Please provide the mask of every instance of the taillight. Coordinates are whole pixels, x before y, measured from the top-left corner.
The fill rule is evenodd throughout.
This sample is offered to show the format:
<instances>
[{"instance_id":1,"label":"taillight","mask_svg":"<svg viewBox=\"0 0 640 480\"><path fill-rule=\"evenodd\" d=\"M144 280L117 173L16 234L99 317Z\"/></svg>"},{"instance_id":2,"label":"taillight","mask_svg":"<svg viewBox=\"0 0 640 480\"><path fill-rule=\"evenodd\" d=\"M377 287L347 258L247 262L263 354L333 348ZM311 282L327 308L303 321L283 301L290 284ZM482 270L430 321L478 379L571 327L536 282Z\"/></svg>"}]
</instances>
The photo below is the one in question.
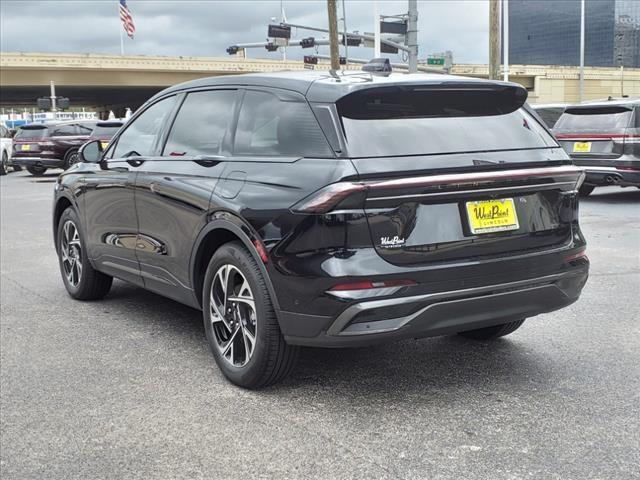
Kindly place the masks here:
<instances>
[{"instance_id":1,"label":"taillight","mask_svg":"<svg viewBox=\"0 0 640 480\"><path fill-rule=\"evenodd\" d=\"M549 177L570 179L576 183L575 188L579 188L584 178L584 171L580 168L573 166L559 166L524 169L455 173L381 180L376 180L364 182L340 182L328 185L307 197L293 206L291 210L296 213L322 214L330 211L340 204L345 208L354 208L361 204L365 194L370 191L416 188L439 188L444 186L454 188L459 188L484 186L489 187L496 181L519 181ZM349 197L353 197L353 201L346 204L342 203Z\"/></svg>"},{"instance_id":2,"label":"taillight","mask_svg":"<svg viewBox=\"0 0 640 480\"><path fill-rule=\"evenodd\" d=\"M586 248L583 248L563 258L565 263L570 263L580 259L583 259L588 260L588 258L586 254Z\"/></svg>"},{"instance_id":3,"label":"taillight","mask_svg":"<svg viewBox=\"0 0 640 480\"><path fill-rule=\"evenodd\" d=\"M331 210L349 196L355 193L362 193L366 191L367 187L364 183L344 182L331 184L321 189L292 207L292 212L307 213L325 213Z\"/></svg>"}]
</instances>

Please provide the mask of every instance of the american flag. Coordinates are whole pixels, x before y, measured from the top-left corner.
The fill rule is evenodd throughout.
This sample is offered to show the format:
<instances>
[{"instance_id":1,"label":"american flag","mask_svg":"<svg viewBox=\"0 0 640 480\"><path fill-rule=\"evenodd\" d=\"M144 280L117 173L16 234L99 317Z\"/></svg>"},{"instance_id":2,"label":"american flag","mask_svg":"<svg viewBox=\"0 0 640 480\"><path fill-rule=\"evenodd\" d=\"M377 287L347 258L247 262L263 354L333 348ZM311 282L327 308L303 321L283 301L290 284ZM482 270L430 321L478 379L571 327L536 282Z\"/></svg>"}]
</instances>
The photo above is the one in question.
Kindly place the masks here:
<instances>
[{"instance_id":1,"label":"american flag","mask_svg":"<svg viewBox=\"0 0 640 480\"><path fill-rule=\"evenodd\" d=\"M126 0L119 0L120 5L119 6L120 17L123 24L123 27L125 31L130 38L134 38L135 28L132 16L126 4Z\"/></svg>"}]
</instances>

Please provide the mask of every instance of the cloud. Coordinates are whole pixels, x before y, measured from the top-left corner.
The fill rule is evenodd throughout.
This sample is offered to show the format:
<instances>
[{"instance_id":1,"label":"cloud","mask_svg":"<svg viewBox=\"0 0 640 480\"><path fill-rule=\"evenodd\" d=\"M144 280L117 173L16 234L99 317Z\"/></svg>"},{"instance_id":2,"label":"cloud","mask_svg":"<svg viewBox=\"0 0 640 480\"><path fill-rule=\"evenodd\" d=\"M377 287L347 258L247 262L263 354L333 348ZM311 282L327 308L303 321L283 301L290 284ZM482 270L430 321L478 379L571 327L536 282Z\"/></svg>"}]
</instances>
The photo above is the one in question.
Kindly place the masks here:
<instances>
[{"instance_id":1,"label":"cloud","mask_svg":"<svg viewBox=\"0 0 640 480\"><path fill-rule=\"evenodd\" d=\"M265 0L261 1L225 0L207 1L127 0L137 28L135 39L124 38L126 54L201 56L209 57L226 56L225 48L236 43L264 41L270 17L280 17L280 1ZM46 52L119 53L121 25L118 14L118 3L114 0L61 0L57 1L1 0L0 5L0 47L2 51ZM456 63L486 63L488 55L488 0L430 0L418 2L419 14L419 46L421 59L432 53L452 49ZM287 0L282 3L289 22L327 28L326 2L322 0ZM346 5L347 24L350 31L371 32L373 28L373 5L370 1L347 0ZM407 2L403 0L379 2L379 13L386 15L400 14L407 10ZM263 49L251 49L248 56L266 58L281 58L281 52L270 53ZM356 58L371 58L372 50L363 48L349 48L349 56ZM287 55L291 58L299 58L307 52L297 48L288 48ZM298 38L324 35L301 30L293 34ZM342 17L342 3L338 0L338 16ZM328 47L320 47L320 53L328 54ZM389 55L392 61L400 61L400 56Z\"/></svg>"}]
</instances>

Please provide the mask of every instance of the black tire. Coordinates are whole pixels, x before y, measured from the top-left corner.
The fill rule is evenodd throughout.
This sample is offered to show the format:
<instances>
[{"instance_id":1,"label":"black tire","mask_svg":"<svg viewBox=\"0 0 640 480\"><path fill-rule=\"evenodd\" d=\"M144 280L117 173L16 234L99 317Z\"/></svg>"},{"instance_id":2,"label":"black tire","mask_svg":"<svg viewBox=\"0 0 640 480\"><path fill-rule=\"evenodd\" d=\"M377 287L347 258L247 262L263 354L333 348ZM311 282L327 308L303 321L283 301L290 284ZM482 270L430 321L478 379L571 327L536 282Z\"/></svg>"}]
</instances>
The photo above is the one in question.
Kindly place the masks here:
<instances>
[{"instance_id":1,"label":"black tire","mask_svg":"<svg viewBox=\"0 0 640 480\"><path fill-rule=\"evenodd\" d=\"M6 175L7 171L8 157L6 152L2 152L2 154L0 162L0 175Z\"/></svg>"},{"instance_id":2,"label":"black tire","mask_svg":"<svg viewBox=\"0 0 640 480\"><path fill-rule=\"evenodd\" d=\"M38 166L27 166L26 168L29 173L34 176L41 176L45 173L47 169L46 167Z\"/></svg>"},{"instance_id":3,"label":"black tire","mask_svg":"<svg viewBox=\"0 0 640 480\"><path fill-rule=\"evenodd\" d=\"M78 163L79 159L78 154L78 149L71 149L66 152L66 153L64 157L64 161L63 170L67 170L68 169L76 163Z\"/></svg>"},{"instance_id":4,"label":"black tire","mask_svg":"<svg viewBox=\"0 0 640 480\"><path fill-rule=\"evenodd\" d=\"M22 171L22 167L19 165L17 165L13 164L12 167L13 171L16 172Z\"/></svg>"},{"instance_id":5,"label":"black tire","mask_svg":"<svg viewBox=\"0 0 640 480\"><path fill-rule=\"evenodd\" d=\"M521 319L512 322L483 328L460 332L457 334L464 337L476 340L491 340L508 335L516 330L524 323L525 319Z\"/></svg>"},{"instance_id":6,"label":"black tire","mask_svg":"<svg viewBox=\"0 0 640 480\"><path fill-rule=\"evenodd\" d=\"M280 381L290 373L297 360L299 348L286 343L280 329L265 280L255 259L240 242L230 242L220 247L211 258L206 272L203 290L203 317L206 334L209 345L218 366L228 380L241 387L251 389L261 388ZM220 328L225 328L219 320L214 328L211 301L212 285L219 270L227 266L234 267L240 274L240 278L248 283L255 304L254 347L245 364L241 366L234 364L234 355L232 350L230 361L221 350L225 345L220 345ZM235 333L241 332L243 341L245 329L236 321ZM232 329L228 329L231 344L233 341ZM230 313L225 318L237 318ZM228 288L230 281L224 281ZM238 349L242 350L242 343Z\"/></svg>"},{"instance_id":7,"label":"black tire","mask_svg":"<svg viewBox=\"0 0 640 480\"><path fill-rule=\"evenodd\" d=\"M109 291L112 284L113 278L98 271L93 268L88 258L78 216L73 208L69 207L63 212L59 221L56 239L60 270L65 287L70 296L79 300L94 300L103 298ZM72 223L78 234L79 249L75 253L76 257L81 263L81 271L76 270L78 280L76 284L69 279L65 267L64 252L65 247L64 243L65 227L69 221Z\"/></svg>"},{"instance_id":8,"label":"black tire","mask_svg":"<svg viewBox=\"0 0 640 480\"><path fill-rule=\"evenodd\" d=\"M595 188L595 186L593 185L584 184L580 187L579 191L579 195L583 197L585 197L591 194Z\"/></svg>"}]
</instances>

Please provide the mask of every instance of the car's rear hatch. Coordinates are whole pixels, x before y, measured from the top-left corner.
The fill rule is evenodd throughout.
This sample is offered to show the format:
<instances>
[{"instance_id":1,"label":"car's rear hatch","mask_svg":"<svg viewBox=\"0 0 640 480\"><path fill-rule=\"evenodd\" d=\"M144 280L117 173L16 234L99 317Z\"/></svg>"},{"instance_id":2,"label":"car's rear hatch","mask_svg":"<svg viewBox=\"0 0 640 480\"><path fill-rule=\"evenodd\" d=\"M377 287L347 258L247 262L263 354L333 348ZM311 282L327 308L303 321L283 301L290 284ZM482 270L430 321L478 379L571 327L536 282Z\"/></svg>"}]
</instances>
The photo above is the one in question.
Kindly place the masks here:
<instances>
[{"instance_id":1,"label":"car's rear hatch","mask_svg":"<svg viewBox=\"0 0 640 480\"><path fill-rule=\"evenodd\" d=\"M41 144L48 139L49 131L47 125L35 124L33 125L26 125L19 128L13 140L14 148L14 153L20 155L29 155L41 152Z\"/></svg>"},{"instance_id":2,"label":"car's rear hatch","mask_svg":"<svg viewBox=\"0 0 640 480\"><path fill-rule=\"evenodd\" d=\"M515 254L558 247L571 242L572 224L576 219L575 190L583 175L570 161L545 128L522 107L527 94L521 87L505 84L454 85L386 87L355 92L340 100L337 105L353 164L359 173L372 242L379 255L393 264L410 266L428 262L449 262Z\"/></svg>"},{"instance_id":3,"label":"car's rear hatch","mask_svg":"<svg viewBox=\"0 0 640 480\"><path fill-rule=\"evenodd\" d=\"M553 131L559 142L568 154L577 160L586 160L586 165L595 160L614 160L621 157L625 151L625 141L632 136L633 106L621 105L582 105L567 108L556 124Z\"/></svg>"}]
</instances>

